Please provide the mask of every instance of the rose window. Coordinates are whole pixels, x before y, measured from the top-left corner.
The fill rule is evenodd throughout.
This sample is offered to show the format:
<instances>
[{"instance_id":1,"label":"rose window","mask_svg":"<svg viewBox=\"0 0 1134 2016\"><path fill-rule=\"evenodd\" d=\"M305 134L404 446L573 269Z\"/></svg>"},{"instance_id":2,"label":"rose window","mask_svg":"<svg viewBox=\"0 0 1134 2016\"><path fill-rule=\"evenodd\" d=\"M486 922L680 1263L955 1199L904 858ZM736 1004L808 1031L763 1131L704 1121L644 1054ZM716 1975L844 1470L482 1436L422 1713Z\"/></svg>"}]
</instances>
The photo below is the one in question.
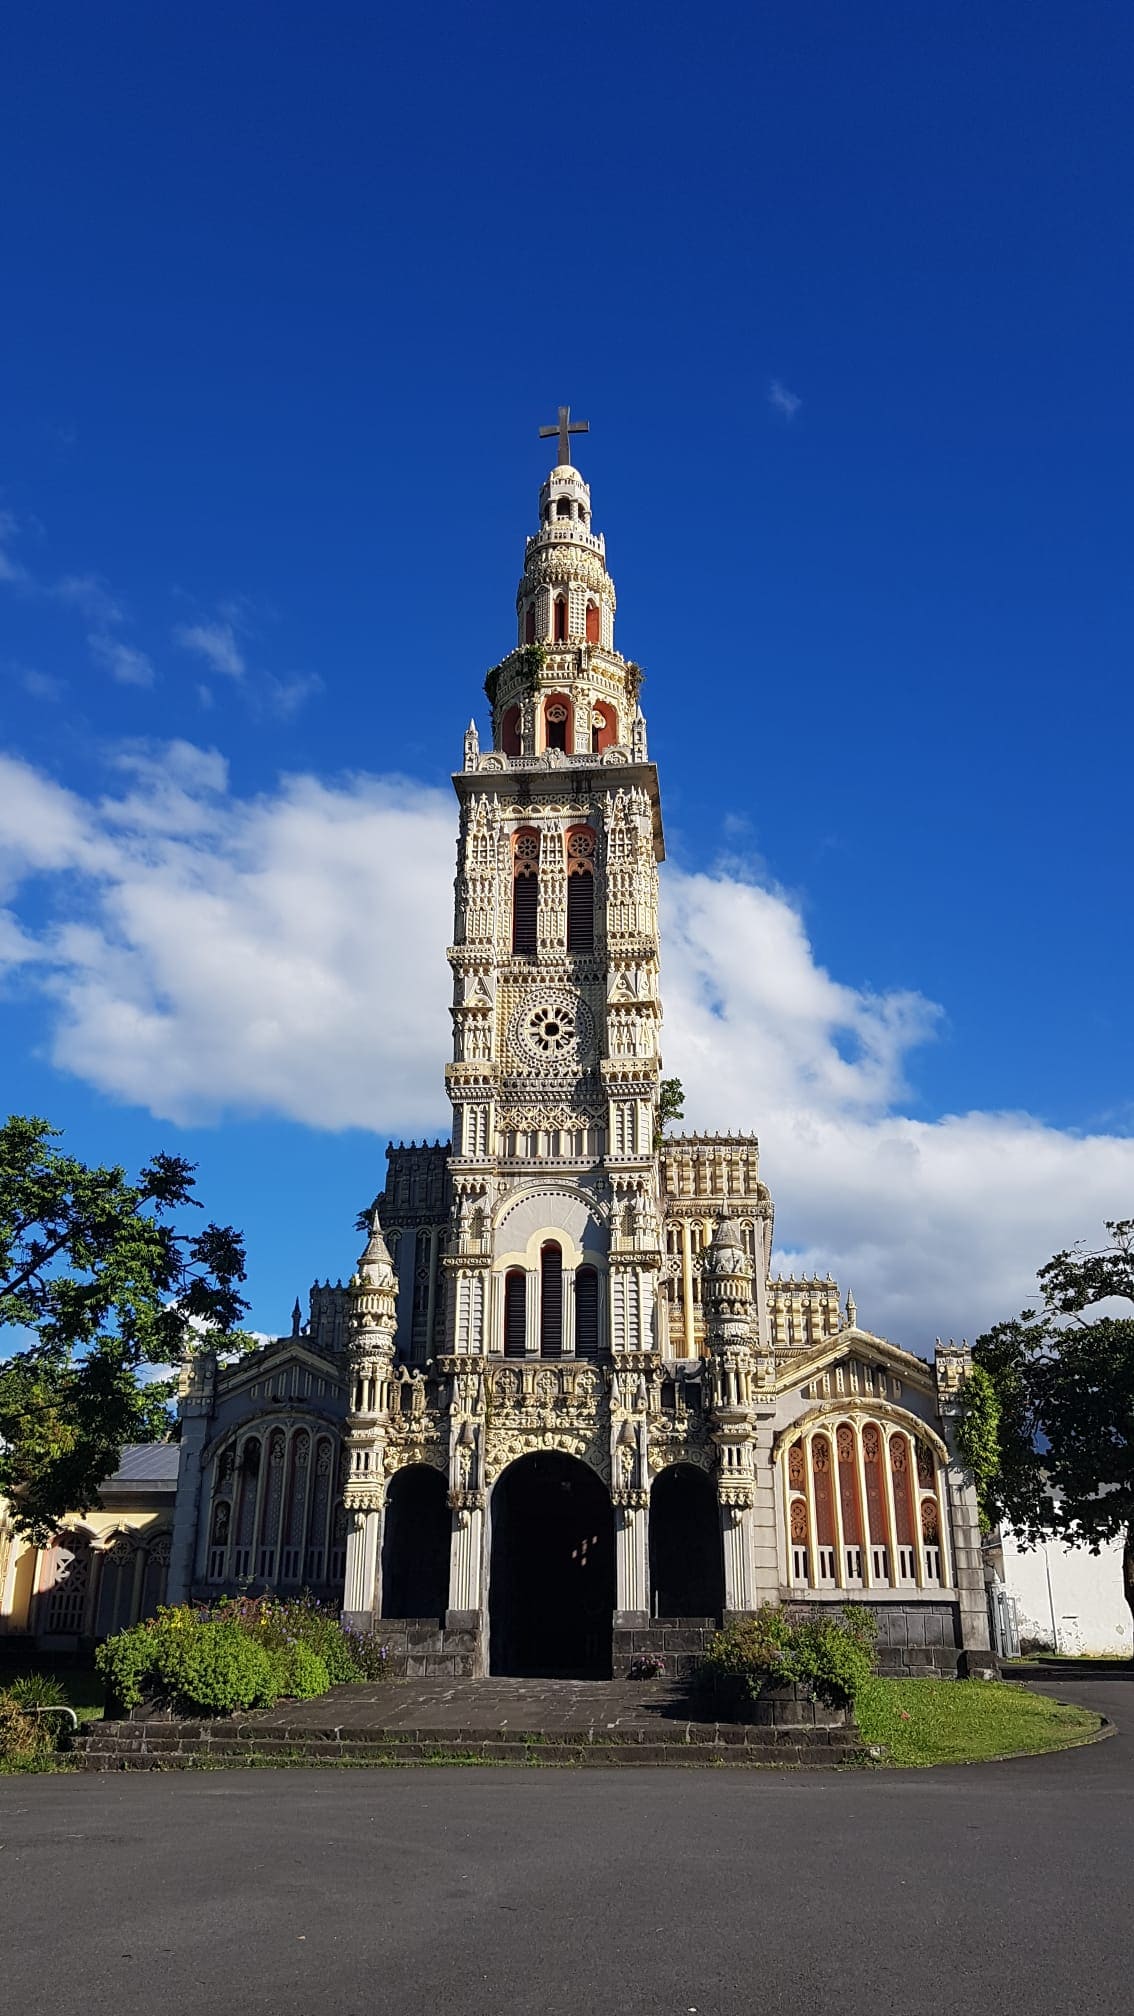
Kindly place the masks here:
<instances>
[{"instance_id":1,"label":"rose window","mask_svg":"<svg viewBox=\"0 0 1134 2016\"><path fill-rule=\"evenodd\" d=\"M535 995L529 995L516 1011L511 1024L511 1039L516 1049L528 1063L551 1064L575 1061L588 1049L593 1039L593 1023L586 1004L566 990L549 991Z\"/></svg>"},{"instance_id":2,"label":"rose window","mask_svg":"<svg viewBox=\"0 0 1134 2016\"><path fill-rule=\"evenodd\" d=\"M524 1033L531 1049L544 1056L562 1055L573 1046L576 1033L576 1016L572 1007L566 1004L553 1006L541 1004L529 1011L525 1020Z\"/></svg>"}]
</instances>

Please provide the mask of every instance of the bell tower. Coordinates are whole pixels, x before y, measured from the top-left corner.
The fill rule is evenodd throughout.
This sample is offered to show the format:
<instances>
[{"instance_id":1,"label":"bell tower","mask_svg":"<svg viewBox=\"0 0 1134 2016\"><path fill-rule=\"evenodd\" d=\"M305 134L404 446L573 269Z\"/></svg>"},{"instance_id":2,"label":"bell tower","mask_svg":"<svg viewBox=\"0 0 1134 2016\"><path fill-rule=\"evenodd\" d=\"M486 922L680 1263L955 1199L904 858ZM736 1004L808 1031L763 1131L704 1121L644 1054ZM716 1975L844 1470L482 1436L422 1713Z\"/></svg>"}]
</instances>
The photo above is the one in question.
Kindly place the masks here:
<instances>
[{"instance_id":1,"label":"bell tower","mask_svg":"<svg viewBox=\"0 0 1134 2016\"><path fill-rule=\"evenodd\" d=\"M602 535L593 529L590 488L570 460L570 435L584 428L560 411L559 460L540 487L537 529L527 538L517 598L517 643L484 682L492 711L492 748L482 751L474 725L466 734L464 766L453 778L460 805L454 940L452 945L454 1053L446 1078L454 1112L451 1177L456 1237L449 1254L452 1353L522 1358L626 1356L658 1350L664 1313L656 1291L662 1259L657 1131L660 1026L657 871L663 848L656 768L648 761L638 668L614 648L615 595Z\"/></svg>"}]
</instances>

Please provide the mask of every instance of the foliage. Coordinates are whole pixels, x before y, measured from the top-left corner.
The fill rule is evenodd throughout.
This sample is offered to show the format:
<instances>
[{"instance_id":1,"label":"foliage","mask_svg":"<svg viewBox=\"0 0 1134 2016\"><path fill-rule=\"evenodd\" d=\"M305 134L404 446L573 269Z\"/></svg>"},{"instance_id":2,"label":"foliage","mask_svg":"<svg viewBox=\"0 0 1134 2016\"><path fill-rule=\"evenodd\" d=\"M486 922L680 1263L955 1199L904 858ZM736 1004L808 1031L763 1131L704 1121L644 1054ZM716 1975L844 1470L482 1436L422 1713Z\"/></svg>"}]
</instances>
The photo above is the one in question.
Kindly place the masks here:
<instances>
[{"instance_id":1,"label":"foliage","mask_svg":"<svg viewBox=\"0 0 1134 2016\"><path fill-rule=\"evenodd\" d=\"M673 1122L680 1121L684 1116L684 1097L682 1081L675 1077L661 1079L659 1087L654 1150L660 1148L666 1126Z\"/></svg>"},{"instance_id":2,"label":"foliage","mask_svg":"<svg viewBox=\"0 0 1134 2016\"><path fill-rule=\"evenodd\" d=\"M276 1698L283 1675L282 1662L275 1666L267 1649L232 1621L204 1616L186 1607L160 1610L157 1617L129 1628L108 1641L95 1652L96 1664L110 1693L122 1708L130 1709L151 1696L167 1701L180 1711L213 1714L268 1705Z\"/></svg>"},{"instance_id":3,"label":"foliage","mask_svg":"<svg viewBox=\"0 0 1134 2016\"><path fill-rule=\"evenodd\" d=\"M271 1596L227 1599L211 1614L236 1623L272 1651L285 1650L300 1642L321 1660L329 1677L326 1684L333 1685L384 1678L387 1650L372 1631L360 1630L344 1623L337 1609L322 1605L306 1593L288 1600Z\"/></svg>"},{"instance_id":4,"label":"foliage","mask_svg":"<svg viewBox=\"0 0 1134 2016\"><path fill-rule=\"evenodd\" d=\"M646 675L641 666L635 661L627 661L625 667L625 683L628 697L632 705L636 702Z\"/></svg>"},{"instance_id":5,"label":"foliage","mask_svg":"<svg viewBox=\"0 0 1134 2016\"><path fill-rule=\"evenodd\" d=\"M992 1474L979 1478L989 1520L1006 1519L1025 1541L1036 1542L1052 1532L1094 1551L1115 1538L1123 1541L1125 1598L1134 1611L1134 1317L1098 1313L1099 1305L1114 1298L1134 1304L1134 1220L1107 1222L1109 1241L1102 1249L1061 1251L1039 1271L1042 1306L998 1325L976 1341L973 1361L993 1385L998 1414ZM979 1423L982 1404L979 1383L973 1410ZM974 1452L986 1464L991 1452L985 1447ZM982 1431L987 1444L989 1415L986 1407Z\"/></svg>"},{"instance_id":6,"label":"foliage","mask_svg":"<svg viewBox=\"0 0 1134 2016\"><path fill-rule=\"evenodd\" d=\"M651 1653L636 1654L631 1660L628 1671L628 1677L632 1680L647 1680L665 1676L666 1670L664 1657Z\"/></svg>"},{"instance_id":7,"label":"foliage","mask_svg":"<svg viewBox=\"0 0 1134 2016\"><path fill-rule=\"evenodd\" d=\"M987 1532L996 1523L991 1511L995 1498L995 1487L1000 1459L1000 1403L992 1376L982 1363L974 1363L964 1387L963 1410L957 1429L957 1444L962 1463L973 1474L983 1529Z\"/></svg>"},{"instance_id":8,"label":"foliage","mask_svg":"<svg viewBox=\"0 0 1134 2016\"><path fill-rule=\"evenodd\" d=\"M131 1709L147 1698L167 1700L180 1712L219 1714L242 1708L271 1705L277 1698L308 1698L326 1692L330 1685L383 1677L387 1652L373 1633L351 1630L334 1611L305 1596L285 1601L274 1597L225 1599L214 1608L172 1607L108 1640L95 1654L96 1665L118 1708Z\"/></svg>"},{"instance_id":9,"label":"foliage","mask_svg":"<svg viewBox=\"0 0 1134 2016\"><path fill-rule=\"evenodd\" d=\"M899 1680L872 1677L861 1686L856 1701L856 1718L864 1744L883 1747L887 1764L910 1767L978 1761L1015 1753L1053 1751L1090 1735L1099 1727L1098 1715L1001 1682L930 1679Z\"/></svg>"},{"instance_id":10,"label":"foliage","mask_svg":"<svg viewBox=\"0 0 1134 2016\"><path fill-rule=\"evenodd\" d=\"M57 1676L43 1673L29 1673L12 1680L5 1690L8 1698L25 1711L41 1708L53 1708L69 1706L67 1691Z\"/></svg>"},{"instance_id":11,"label":"foliage","mask_svg":"<svg viewBox=\"0 0 1134 2016\"><path fill-rule=\"evenodd\" d=\"M516 663L520 672L522 685L529 691L533 690L540 675L546 666L547 654L545 646L540 643L532 643L511 654L487 672L484 682L484 690L490 705L495 707L499 688L500 678L506 666Z\"/></svg>"},{"instance_id":12,"label":"foliage","mask_svg":"<svg viewBox=\"0 0 1134 2016\"><path fill-rule=\"evenodd\" d=\"M173 1213L199 1207L190 1162L159 1153L132 1183L120 1167L90 1167L54 1147L59 1132L39 1117L11 1116L0 1128L0 1325L28 1335L30 1341L0 1366L0 1489L12 1500L14 1521L29 1537L45 1542L67 1514L96 1504L98 1486L117 1466L125 1442L157 1439L169 1432L168 1383L145 1381L144 1368L176 1364L190 1342L217 1339L230 1346L246 1304L237 1289L245 1277L243 1243L235 1229L210 1223L193 1233L176 1230Z\"/></svg>"},{"instance_id":13,"label":"foliage","mask_svg":"<svg viewBox=\"0 0 1134 2016\"><path fill-rule=\"evenodd\" d=\"M731 1620L709 1640L701 1668L701 1678L713 1685L754 1699L768 1688L794 1684L806 1686L816 1697L834 1706L853 1704L873 1669L875 1625L873 1613L856 1606L844 1606L840 1618L804 1610L792 1611L767 1604L753 1615Z\"/></svg>"},{"instance_id":14,"label":"foliage","mask_svg":"<svg viewBox=\"0 0 1134 2016\"><path fill-rule=\"evenodd\" d=\"M51 1725L57 1718L36 1715L18 1703L10 1692L0 1693L0 1771L47 1769L56 1747L57 1732Z\"/></svg>"}]
</instances>

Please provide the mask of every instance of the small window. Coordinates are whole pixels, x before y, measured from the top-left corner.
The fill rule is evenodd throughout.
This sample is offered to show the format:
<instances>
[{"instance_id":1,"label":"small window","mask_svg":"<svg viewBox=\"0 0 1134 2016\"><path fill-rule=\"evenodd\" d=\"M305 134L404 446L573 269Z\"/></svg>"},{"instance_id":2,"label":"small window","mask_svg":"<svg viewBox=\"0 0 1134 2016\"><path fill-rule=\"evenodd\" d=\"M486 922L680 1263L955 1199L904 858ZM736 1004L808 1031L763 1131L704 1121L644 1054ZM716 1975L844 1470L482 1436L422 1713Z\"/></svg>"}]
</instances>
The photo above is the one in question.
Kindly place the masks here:
<instances>
[{"instance_id":1,"label":"small window","mask_svg":"<svg viewBox=\"0 0 1134 2016\"><path fill-rule=\"evenodd\" d=\"M545 746L550 749L556 749L566 752L568 747L569 705L564 699L553 698L547 702L545 710Z\"/></svg>"},{"instance_id":2,"label":"small window","mask_svg":"<svg viewBox=\"0 0 1134 2016\"><path fill-rule=\"evenodd\" d=\"M596 1270L592 1267L583 1267L577 1270L575 1278L575 1356L581 1359L595 1359L598 1355L598 1284Z\"/></svg>"},{"instance_id":3,"label":"small window","mask_svg":"<svg viewBox=\"0 0 1134 2016\"><path fill-rule=\"evenodd\" d=\"M514 1269L508 1272L505 1278L504 1329L504 1356L521 1358L525 1355L526 1279L522 1270Z\"/></svg>"},{"instance_id":4,"label":"small window","mask_svg":"<svg viewBox=\"0 0 1134 2016\"><path fill-rule=\"evenodd\" d=\"M554 611L554 641L565 641L568 635L568 605L565 598L560 597L555 600Z\"/></svg>"},{"instance_id":5,"label":"small window","mask_svg":"<svg viewBox=\"0 0 1134 2016\"><path fill-rule=\"evenodd\" d=\"M524 631L525 644L532 645L535 641L535 627L536 619L534 603L529 603L525 612Z\"/></svg>"},{"instance_id":6,"label":"small window","mask_svg":"<svg viewBox=\"0 0 1134 2016\"><path fill-rule=\"evenodd\" d=\"M523 956L534 956L538 950L539 856L539 836L532 831L517 833L514 844L512 953Z\"/></svg>"},{"instance_id":7,"label":"small window","mask_svg":"<svg viewBox=\"0 0 1134 2016\"><path fill-rule=\"evenodd\" d=\"M586 617L586 641L596 644L600 642L600 610L593 602L587 604Z\"/></svg>"},{"instance_id":8,"label":"small window","mask_svg":"<svg viewBox=\"0 0 1134 2016\"><path fill-rule=\"evenodd\" d=\"M501 725L501 742L503 753L510 757L517 757L521 754L520 743L520 709L518 705L513 705L506 710Z\"/></svg>"},{"instance_id":9,"label":"small window","mask_svg":"<svg viewBox=\"0 0 1134 2016\"><path fill-rule=\"evenodd\" d=\"M561 1249L556 1243L549 1243L543 1247L541 1255L540 1350L542 1357L559 1357L562 1351L563 1273Z\"/></svg>"},{"instance_id":10,"label":"small window","mask_svg":"<svg viewBox=\"0 0 1134 2016\"><path fill-rule=\"evenodd\" d=\"M572 507L571 500L565 496L561 496L558 500L556 508L556 514L559 519L569 519L572 515Z\"/></svg>"}]
</instances>

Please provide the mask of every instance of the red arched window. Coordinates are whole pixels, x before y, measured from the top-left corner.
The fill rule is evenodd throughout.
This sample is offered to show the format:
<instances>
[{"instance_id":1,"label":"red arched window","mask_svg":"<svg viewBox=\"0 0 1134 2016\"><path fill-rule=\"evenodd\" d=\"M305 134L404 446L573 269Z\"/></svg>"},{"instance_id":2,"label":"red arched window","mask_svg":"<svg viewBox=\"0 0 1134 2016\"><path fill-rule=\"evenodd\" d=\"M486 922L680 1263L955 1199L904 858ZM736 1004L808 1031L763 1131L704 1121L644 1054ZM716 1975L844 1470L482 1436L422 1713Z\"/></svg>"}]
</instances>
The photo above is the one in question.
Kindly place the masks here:
<instances>
[{"instance_id":1,"label":"red arched window","mask_svg":"<svg viewBox=\"0 0 1134 2016\"><path fill-rule=\"evenodd\" d=\"M589 1267L578 1268L575 1277L575 1356L581 1359L592 1359L598 1356L598 1282L596 1269Z\"/></svg>"},{"instance_id":2,"label":"red arched window","mask_svg":"<svg viewBox=\"0 0 1134 2016\"><path fill-rule=\"evenodd\" d=\"M513 839L513 895L512 950L515 955L534 956L538 950L539 854L539 835L532 829L521 829Z\"/></svg>"},{"instance_id":3,"label":"red arched window","mask_svg":"<svg viewBox=\"0 0 1134 2016\"><path fill-rule=\"evenodd\" d=\"M592 713L592 753L599 753L618 742L618 719L616 709L607 702L597 702Z\"/></svg>"},{"instance_id":4,"label":"red arched window","mask_svg":"<svg viewBox=\"0 0 1134 2016\"><path fill-rule=\"evenodd\" d=\"M536 619L535 606L534 602L528 604L525 615L524 624L524 642L529 645L535 642L535 627Z\"/></svg>"},{"instance_id":5,"label":"red arched window","mask_svg":"<svg viewBox=\"0 0 1134 2016\"><path fill-rule=\"evenodd\" d=\"M567 911L566 942L568 952L589 952L594 950L594 861L595 837L592 828L585 826L571 829L567 836Z\"/></svg>"},{"instance_id":6,"label":"red arched window","mask_svg":"<svg viewBox=\"0 0 1134 2016\"><path fill-rule=\"evenodd\" d=\"M504 1323L504 1356L509 1357L523 1357L525 1353L526 1307L526 1277L522 1270L512 1269L505 1275Z\"/></svg>"},{"instance_id":7,"label":"red arched window","mask_svg":"<svg viewBox=\"0 0 1134 2016\"><path fill-rule=\"evenodd\" d=\"M555 602L554 609L554 624L553 635L554 641L566 641L568 634L568 605L566 597L558 597Z\"/></svg>"},{"instance_id":8,"label":"red arched window","mask_svg":"<svg viewBox=\"0 0 1134 2016\"><path fill-rule=\"evenodd\" d=\"M504 753L510 757L517 757L521 754L520 741L520 708L518 704L510 707L505 711L501 725L501 745Z\"/></svg>"},{"instance_id":9,"label":"red arched window","mask_svg":"<svg viewBox=\"0 0 1134 2016\"><path fill-rule=\"evenodd\" d=\"M586 611L586 638L589 643L600 643L600 610L593 602L589 602Z\"/></svg>"},{"instance_id":10,"label":"red arched window","mask_svg":"<svg viewBox=\"0 0 1134 2016\"><path fill-rule=\"evenodd\" d=\"M570 748L570 718L571 710L569 696L562 694L551 694L544 704L544 746L568 752Z\"/></svg>"},{"instance_id":11,"label":"red arched window","mask_svg":"<svg viewBox=\"0 0 1134 2016\"><path fill-rule=\"evenodd\" d=\"M834 1505L831 1443L825 1434L814 1435L811 1443L813 1494L815 1513L817 1568L816 1582L820 1585L836 1583L836 1529Z\"/></svg>"},{"instance_id":12,"label":"red arched window","mask_svg":"<svg viewBox=\"0 0 1134 2016\"><path fill-rule=\"evenodd\" d=\"M563 1273L561 1250L557 1243L548 1243L541 1249L540 1351L542 1357L559 1357L562 1353Z\"/></svg>"}]
</instances>

